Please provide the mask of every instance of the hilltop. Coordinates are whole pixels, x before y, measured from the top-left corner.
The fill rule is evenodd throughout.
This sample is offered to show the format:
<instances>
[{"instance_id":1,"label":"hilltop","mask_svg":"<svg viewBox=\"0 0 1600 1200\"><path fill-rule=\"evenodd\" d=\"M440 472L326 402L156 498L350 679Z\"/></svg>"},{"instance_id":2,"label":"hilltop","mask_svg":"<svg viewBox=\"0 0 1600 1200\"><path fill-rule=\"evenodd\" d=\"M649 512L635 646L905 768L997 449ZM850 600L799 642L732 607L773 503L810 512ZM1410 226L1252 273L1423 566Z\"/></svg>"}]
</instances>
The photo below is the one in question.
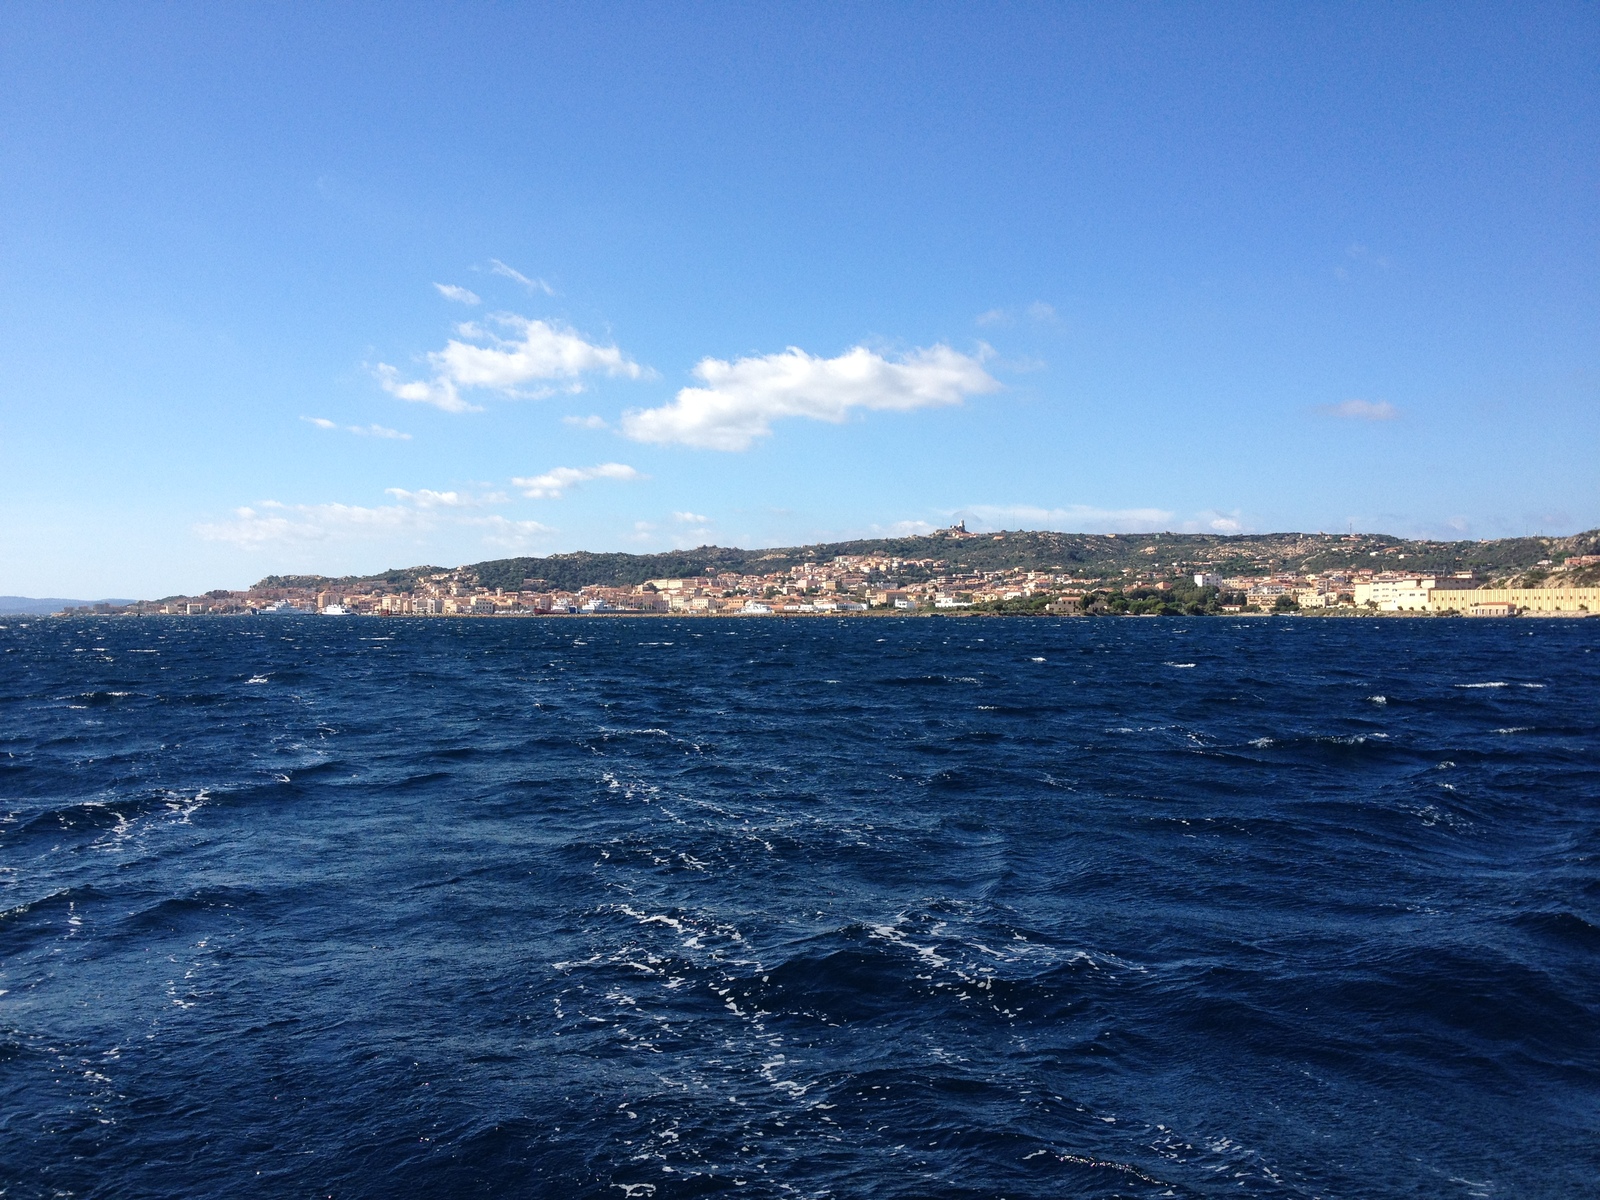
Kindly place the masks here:
<instances>
[{"instance_id":1,"label":"hilltop","mask_svg":"<svg viewBox=\"0 0 1600 1200\"><path fill-rule=\"evenodd\" d=\"M1569 536L1450 541L1414 540L1379 534L1274 533L1234 535L1169 533L1095 535L1022 530L980 534L946 531L926 536L861 540L753 550L710 546L652 554L581 552L490 560L460 567L454 573L489 589L541 588L574 591L587 586L632 587L653 579L679 579L708 574L762 575L845 556L876 556L903 560L900 577L915 580L946 571L1056 571L1084 578L1179 575L1202 569L1226 575L1321 572L1362 567L1405 572L1472 572L1487 579L1538 583L1548 567L1572 557L1600 554L1600 528ZM448 568L427 565L354 576L274 575L260 580L256 589L353 589L402 592ZM1569 573L1574 584L1600 578L1600 566Z\"/></svg>"}]
</instances>

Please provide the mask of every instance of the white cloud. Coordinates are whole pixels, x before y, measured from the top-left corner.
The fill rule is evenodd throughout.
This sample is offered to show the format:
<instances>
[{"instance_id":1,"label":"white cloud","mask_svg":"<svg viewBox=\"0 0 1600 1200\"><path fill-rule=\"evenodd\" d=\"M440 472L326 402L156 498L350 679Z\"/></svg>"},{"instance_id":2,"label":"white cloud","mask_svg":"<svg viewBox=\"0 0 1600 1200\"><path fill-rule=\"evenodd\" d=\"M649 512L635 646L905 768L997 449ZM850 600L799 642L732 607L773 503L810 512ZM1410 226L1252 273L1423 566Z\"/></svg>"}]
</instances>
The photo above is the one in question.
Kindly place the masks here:
<instances>
[{"instance_id":1,"label":"white cloud","mask_svg":"<svg viewBox=\"0 0 1600 1200\"><path fill-rule=\"evenodd\" d=\"M997 506L979 505L965 509L987 525L1003 525L1008 521L1019 521L1032 528L1054 528L1072 532L1144 532L1167 528L1174 517L1172 512L1156 508L1139 508L1111 510L1085 505L1070 505L1059 509L1022 505Z\"/></svg>"},{"instance_id":2,"label":"white cloud","mask_svg":"<svg viewBox=\"0 0 1600 1200\"><path fill-rule=\"evenodd\" d=\"M562 418L563 423L573 427L587 429L603 429L608 427L608 422L603 418L597 415L580 416L570 415Z\"/></svg>"},{"instance_id":3,"label":"white cloud","mask_svg":"<svg viewBox=\"0 0 1600 1200\"><path fill-rule=\"evenodd\" d=\"M687 511L673 512L672 519L680 523L693 524L706 524L710 522L710 518L706 516Z\"/></svg>"},{"instance_id":4,"label":"white cloud","mask_svg":"<svg viewBox=\"0 0 1600 1200\"><path fill-rule=\"evenodd\" d=\"M484 530L483 541L489 544L513 550L526 549L541 542L557 530L534 520L513 520L497 515L467 519L463 524L478 527Z\"/></svg>"},{"instance_id":5,"label":"white cloud","mask_svg":"<svg viewBox=\"0 0 1600 1200\"><path fill-rule=\"evenodd\" d=\"M503 503L509 498L502 493L491 493L480 496L475 496L454 491L438 491L430 489L418 489L414 491L400 488L389 488L384 491L402 502L412 504L419 508L452 508L477 507L488 504Z\"/></svg>"},{"instance_id":6,"label":"white cloud","mask_svg":"<svg viewBox=\"0 0 1600 1200\"><path fill-rule=\"evenodd\" d=\"M842 423L853 409L900 410L959 404L965 396L996 390L1000 386L974 358L937 344L893 362L861 346L833 359L817 358L791 346L786 352L728 362L707 357L693 371L708 386L681 388L672 404L623 414L623 432L634 440L730 451L747 450L757 438L770 435L772 421L791 416Z\"/></svg>"},{"instance_id":7,"label":"white cloud","mask_svg":"<svg viewBox=\"0 0 1600 1200\"><path fill-rule=\"evenodd\" d=\"M1022 309L1022 313L1031 321L1042 324L1055 322L1059 316L1053 306L1043 301L1035 301ZM1011 325L1015 323L1016 315L1013 310L1002 308L994 308L981 313L975 318L975 323L981 326Z\"/></svg>"},{"instance_id":8,"label":"white cloud","mask_svg":"<svg viewBox=\"0 0 1600 1200\"><path fill-rule=\"evenodd\" d=\"M481 303L480 297L468 289L457 285L437 283L433 284L442 296L448 299L469 305L477 305Z\"/></svg>"},{"instance_id":9,"label":"white cloud","mask_svg":"<svg viewBox=\"0 0 1600 1200\"><path fill-rule=\"evenodd\" d=\"M539 291L551 297L555 294L553 289L548 283L541 279L531 278L518 271L497 259L491 259L491 273L497 275L512 279L526 287L531 291Z\"/></svg>"},{"instance_id":10,"label":"white cloud","mask_svg":"<svg viewBox=\"0 0 1600 1200\"><path fill-rule=\"evenodd\" d=\"M341 426L334 422L325 418L309 417L301 417L303 421L325 430L342 430L356 435L398 440L411 440L412 435L376 424L365 426Z\"/></svg>"},{"instance_id":11,"label":"white cloud","mask_svg":"<svg viewBox=\"0 0 1600 1200\"><path fill-rule=\"evenodd\" d=\"M640 472L628 465L612 462L584 468L558 467L538 476L513 478L512 484L524 490L524 496L535 499L560 499L566 491L584 482L596 479L633 480L643 478Z\"/></svg>"},{"instance_id":12,"label":"white cloud","mask_svg":"<svg viewBox=\"0 0 1600 1200\"><path fill-rule=\"evenodd\" d=\"M1395 419L1399 414L1397 409L1387 401L1372 402L1360 399L1350 399L1336 404L1323 406L1318 409L1322 414L1342 419L1378 421Z\"/></svg>"},{"instance_id":13,"label":"white cloud","mask_svg":"<svg viewBox=\"0 0 1600 1200\"><path fill-rule=\"evenodd\" d=\"M335 503L290 505L270 500L235 509L229 520L197 524L193 530L203 540L229 542L246 549L277 546L378 540L403 535L414 537L436 533L445 528L482 530L486 544L519 547L554 531L537 521L517 521L496 515L471 515L466 511L486 504L504 503L509 498L500 492L475 496L453 491L385 489L398 503L370 507Z\"/></svg>"},{"instance_id":14,"label":"white cloud","mask_svg":"<svg viewBox=\"0 0 1600 1200\"><path fill-rule=\"evenodd\" d=\"M403 381L394 367L385 363L379 363L375 369L375 374L384 390L402 400L431 404L449 412L471 412L482 411L481 406L473 405L461 398L455 385L448 380L438 379L431 381Z\"/></svg>"},{"instance_id":15,"label":"white cloud","mask_svg":"<svg viewBox=\"0 0 1600 1200\"><path fill-rule=\"evenodd\" d=\"M461 397L462 389L482 389L516 397L537 397L552 394L551 382L564 382L568 391L582 391L581 376L596 373L640 379L643 371L616 347L592 343L568 328L514 314L496 314L488 320L511 335L506 337L472 321L457 326L459 337L449 340L445 348L427 355L434 377L425 381L404 381L393 366L380 362L375 370L382 388L399 399L433 405L451 413L479 410ZM542 385L530 391L524 390L528 384Z\"/></svg>"},{"instance_id":16,"label":"white cloud","mask_svg":"<svg viewBox=\"0 0 1600 1200\"><path fill-rule=\"evenodd\" d=\"M195 531L203 540L229 542L249 549L269 543L302 543L407 532L427 527L426 518L415 509L394 505L373 508L332 503L315 505L286 505L270 500L255 506L235 509L232 520L196 525Z\"/></svg>"}]
</instances>

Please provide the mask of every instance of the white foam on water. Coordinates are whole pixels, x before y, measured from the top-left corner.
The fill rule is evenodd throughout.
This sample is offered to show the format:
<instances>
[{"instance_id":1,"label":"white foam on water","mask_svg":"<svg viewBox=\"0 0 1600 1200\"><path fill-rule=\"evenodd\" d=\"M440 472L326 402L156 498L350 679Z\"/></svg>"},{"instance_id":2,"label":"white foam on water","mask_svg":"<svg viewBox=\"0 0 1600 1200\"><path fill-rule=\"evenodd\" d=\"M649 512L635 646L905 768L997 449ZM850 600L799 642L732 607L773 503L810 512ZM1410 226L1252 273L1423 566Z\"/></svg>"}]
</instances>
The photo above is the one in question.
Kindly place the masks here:
<instances>
[{"instance_id":1,"label":"white foam on water","mask_svg":"<svg viewBox=\"0 0 1600 1200\"><path fill-rule=\"evenodd\" d=\"M895 926L883 925L869 926L871 934L896 945L904 946L912 950L932 966L937 967L947 966L950 960L937 952L933 947L919 945L908 940Z\"/></svg>"},{"instance_id":2,"label":"white foam on water","mask_svg":"<svg viewBox=\"0 0 1600 1200\"><path fill-rule=\"evenodd\" d=\"M1193 663L1184 663L1168 661L1162 664L1177 669L1184 669L1195 668L1197 664Z\"/></svg>"},{"instance_id":3,"label":"white foam on water","mask_svg":"<svg viewBox=\"0 0 1600 1200\"><path fill-rule=\"evenodd\" d=\"M1503 688L1509 686L1505 681L1493 681L1492 682L1470 683L1456 684L1455 687L1461 689L1484 689Z\"/></svg>"}]
</instances>

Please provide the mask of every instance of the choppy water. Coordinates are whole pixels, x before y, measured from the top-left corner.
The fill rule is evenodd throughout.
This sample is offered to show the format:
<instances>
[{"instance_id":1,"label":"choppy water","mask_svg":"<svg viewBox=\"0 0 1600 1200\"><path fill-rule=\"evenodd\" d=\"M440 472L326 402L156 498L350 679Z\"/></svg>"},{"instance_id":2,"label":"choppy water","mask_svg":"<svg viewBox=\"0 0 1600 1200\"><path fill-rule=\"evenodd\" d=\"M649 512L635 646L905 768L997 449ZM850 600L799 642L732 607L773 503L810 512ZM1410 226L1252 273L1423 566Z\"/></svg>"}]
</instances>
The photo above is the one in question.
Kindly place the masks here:
<instances>
[{"instance_id":1,"label":"choppy water","mask_svg":"<svg viewBox=\"0 0 1600 1200\"><path fill-rule=\"evenodd\" d=\"M1600 621L1022 620L10 620L0 630L0 1177L5 1196L1184 1197L1567 1197L1597 1194L1600 1141Z\"/></svg>"}]
</instances>

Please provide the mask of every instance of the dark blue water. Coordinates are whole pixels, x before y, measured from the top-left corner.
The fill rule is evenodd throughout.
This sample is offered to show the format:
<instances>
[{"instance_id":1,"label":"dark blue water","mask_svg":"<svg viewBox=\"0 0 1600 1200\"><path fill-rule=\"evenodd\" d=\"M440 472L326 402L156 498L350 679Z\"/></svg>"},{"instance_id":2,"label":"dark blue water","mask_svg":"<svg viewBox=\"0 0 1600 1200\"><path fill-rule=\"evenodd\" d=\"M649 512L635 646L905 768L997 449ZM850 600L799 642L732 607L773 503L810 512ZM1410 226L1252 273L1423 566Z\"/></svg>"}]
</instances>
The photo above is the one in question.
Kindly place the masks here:
<instances>
[{"instance_id":1,"label":"dark blue water","mask_svg":"<svg viewBox=\"0 0 1600 1200\"><path fill-rule=\"evenodd\" d=\"M0 627L0 1176L5 1197L775 1196L822 1197L1565 1197L1598 1194L1600 1121L1600 621L635 619L454 621L269 618L18 621Z\"/></svg>"}]
</instances>

